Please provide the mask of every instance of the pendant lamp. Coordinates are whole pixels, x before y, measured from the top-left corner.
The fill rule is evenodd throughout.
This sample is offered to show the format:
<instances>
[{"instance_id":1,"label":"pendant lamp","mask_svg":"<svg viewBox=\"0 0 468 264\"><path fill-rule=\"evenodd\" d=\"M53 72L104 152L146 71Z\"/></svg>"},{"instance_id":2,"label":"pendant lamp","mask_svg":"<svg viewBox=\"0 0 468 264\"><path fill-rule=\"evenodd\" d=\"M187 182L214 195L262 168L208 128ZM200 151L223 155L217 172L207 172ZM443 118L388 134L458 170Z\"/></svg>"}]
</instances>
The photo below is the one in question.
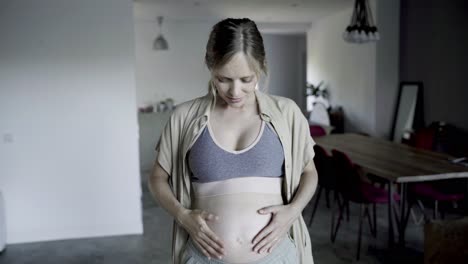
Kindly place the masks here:
<instances>
[{"instance_id":1,"label":"pendant lamp","mask_svg":"<svg viewBox=\"0 0 468 264\"><path fill-rule=\"evenodd\" d=\"M353 43L364 43L376 41L380 39L380 35L376 26L374 23L368 0L355 0L354 10L352 15L350 25L346 27L346 29L343 34L343 39L348 42Z\"/></svg>"},{"instance_id":2,"label":"pendant lamp","mask_svg":"<svg viewBox=\"0 0 468 264\"><path fill-rule=\"evenodd\" d=\"M157 37L155 39L153 43L153 49L157 51L164 50L168 50L169 48L168 44L166 40L162 34L162 28L163 18L162 16L158 16L157 18L159 29L159 33Z\"/></svg>"}]
</instances>

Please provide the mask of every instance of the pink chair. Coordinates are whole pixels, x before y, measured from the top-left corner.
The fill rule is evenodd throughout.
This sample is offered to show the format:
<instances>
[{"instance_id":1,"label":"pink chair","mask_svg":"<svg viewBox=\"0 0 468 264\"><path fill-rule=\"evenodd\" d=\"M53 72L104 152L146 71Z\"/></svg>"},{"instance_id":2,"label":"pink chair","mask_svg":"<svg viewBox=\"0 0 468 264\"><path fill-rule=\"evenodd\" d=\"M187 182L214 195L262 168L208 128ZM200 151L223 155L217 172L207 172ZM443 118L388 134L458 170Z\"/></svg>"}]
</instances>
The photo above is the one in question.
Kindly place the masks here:
<instances>
[{"instance_id":1,"label":"pink chair","mask_svg":"<svg viewBox=\"0 0 468 264\"><path fill-rule=\"evenodd\" d=\"M360 251L362 232L362 222L364 217L368 218L371 233L375 238L377 234L376 223L376 204L384 204L388 203L388 193L385 189L376 187L369 183L361 181L358 171L358 166L354 164L346 154L333 148L332 153L333 167L335 168L337 183L337 189L344 201L338 201L339 216L335 227L335 210L332 211L332 218L331 239L333 243L335 241L340 224L343 217L344 206L349 202L353 202L360 205L359 227L357 251L356 259L359 260L360 256ZM394 200L398 201L400 199L399 195L395 193L394 196ZM372 205L373 212L372 215L372 221L369 206ZM339 195L335 197L339 199Z\"/></svg>"},{"instance_id":2,"label":"pink chair","mask_svg":"<svg viewBox=\"0 0 468 264\"><path fill-rule=\"evenodd\" d=\"M418 205L423 213L425 222L428 222L430 218L429 218L427 214L424 206L421 200L426 200L434 203L433 215L432 220L435 220L439 218L439 203L450 203L457 202L461 200L465 197L464 193L452 193L445 191L435 182L431 182L429 183L416 183L408 185L408 214L406 218L408 218L411 208L416 204ZM441 218L444 218L444 212L441 213ZM443 181L438 181L440 185ZM418 224L418 220L414 220L417 224Z\"/></svg>"},{"instance_id":3,"label":"pink chair","mask_svg":"<svg viewBox=\"0 0 468 264\"><path fill-rule=\"evenodd\" d=\"M433 182L408 184L408 205L407 219L413 205L417 203L423 213L426 223L429 219L426 213L422 200L432 201L434 202L433 219L437 219L439 214L439 202L448 203L453 203L462 200L465 196L462 192L458 193L452 191L444 190L443 186L448 182L446 181L435 181ZM433 150L436 134L436 130L433 126L424 128L418 129L410 140L409 144L414 147L429 150ZM412 219L417 223L419 222L415 219ZM452 188L444 188L448 190Z\"/></svg>"},{"instance_id":4,"label":"pink chair","mask_svg":"<svg viewBox=\"0 0 468 264\"><path fill-rule=\"evenodd\" d=\"M436 134L436 132L433 128L427 127L429 128L421 128L415 131L415 132L411 138L410 137L409 145L419 148L429 150L433 150L434 143Z\"/></svg>"},{"instance_id":5,"label":"pink chair","mask_svg":"<svg viewBox=\"0 0 468 264\"><path fill-rule=\"evenodd\" d=\"M314 137L318 137L325 136L326 134L326 132L324 128L318 125L311 125L309 126L310 130L310 134L314 139Z\"/></svg>"}]
</instances>

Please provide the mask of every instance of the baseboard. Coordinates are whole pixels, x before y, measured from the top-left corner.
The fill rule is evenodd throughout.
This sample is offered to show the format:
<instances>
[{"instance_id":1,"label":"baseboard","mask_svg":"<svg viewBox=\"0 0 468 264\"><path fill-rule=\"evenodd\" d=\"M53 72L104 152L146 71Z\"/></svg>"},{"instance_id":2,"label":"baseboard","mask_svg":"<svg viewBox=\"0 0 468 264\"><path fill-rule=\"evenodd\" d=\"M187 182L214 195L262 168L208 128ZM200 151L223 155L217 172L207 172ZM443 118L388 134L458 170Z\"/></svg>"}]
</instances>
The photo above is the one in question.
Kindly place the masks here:
<instances>
[{"instance_id":1,"label":"baseboard","mask_svg":"<svg viewBox=\"0 0 468 264\"><path fill-rule=\"evenodd\" d=\"M113 222L108 224L96 226L82 227L83 226L57 229L41 229L14 231L8 232L6 244L14 244L25 243L40 242L60 240L91 238L112 236L131 235L143 235L143 227L142 223L117 223Z\"/></svg>"}]
</instances>

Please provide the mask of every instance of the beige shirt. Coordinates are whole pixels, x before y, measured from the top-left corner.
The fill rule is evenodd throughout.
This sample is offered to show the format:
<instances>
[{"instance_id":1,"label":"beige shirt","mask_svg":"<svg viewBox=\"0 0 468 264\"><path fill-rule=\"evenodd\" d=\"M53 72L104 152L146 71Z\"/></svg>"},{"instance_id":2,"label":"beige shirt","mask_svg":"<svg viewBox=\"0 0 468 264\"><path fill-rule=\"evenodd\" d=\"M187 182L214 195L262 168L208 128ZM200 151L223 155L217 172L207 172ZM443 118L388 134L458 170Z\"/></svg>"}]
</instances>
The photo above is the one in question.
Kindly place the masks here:
<instances>
[{"instance_id":1,"label":"beige shirt","mask_svg":"<svg viewBox=\"0 0 468 264\"><path fill-rule=\"evenodd\" d=\"M165 126L156 147L158 152L157 159L161 166L170 176L169 182L176 199L186 208L191 208L192 201L191 196L192 192L187 154L207 123L211 111L216 103L215 90L211 90L205 95L177 105ZM285 178L282 189L282 195L285 204L289 204L297 190L304 167L313 159L314 155L313 147L315 143L310 135L308 121L294 101L286 97L271 95L256 89L255 91L261 118L273 126L282 144L285 156ZM290 233L295 242L298 251L301 264L313 264L311 241L307 227L301 214L290 229ZM172 258L172 264L180 264L182 250L188 238L188 232L174 220L173 225Z\"/></svg>"}]
</instances>

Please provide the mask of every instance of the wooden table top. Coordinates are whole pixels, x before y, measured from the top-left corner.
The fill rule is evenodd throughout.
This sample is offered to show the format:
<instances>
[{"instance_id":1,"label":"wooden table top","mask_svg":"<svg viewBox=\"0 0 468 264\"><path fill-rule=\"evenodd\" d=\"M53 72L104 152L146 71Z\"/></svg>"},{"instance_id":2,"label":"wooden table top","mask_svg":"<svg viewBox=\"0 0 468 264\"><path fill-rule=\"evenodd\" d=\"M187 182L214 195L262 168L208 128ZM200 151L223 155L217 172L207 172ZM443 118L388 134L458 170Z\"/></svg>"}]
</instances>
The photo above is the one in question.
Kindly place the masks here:
<instances>
[{"instance_id":1,"label":"wooden table top","mask_svg":"<svg viewBox=\"0 0 468 264\"><path fill-rule=\"evenodd\" d=\"M314 138L315 142L330 152L333 148L339 150L347 154L353 162L361 167L368 172L387 179L397 182L410 182L436 180L458 178L468 178L468 167L456 164L452 164L448 160L451 156L444 154L420 149L382 139L357 134L347 133L345 134L333 134L321 137Z\"/></svg>"}]
</instances>

